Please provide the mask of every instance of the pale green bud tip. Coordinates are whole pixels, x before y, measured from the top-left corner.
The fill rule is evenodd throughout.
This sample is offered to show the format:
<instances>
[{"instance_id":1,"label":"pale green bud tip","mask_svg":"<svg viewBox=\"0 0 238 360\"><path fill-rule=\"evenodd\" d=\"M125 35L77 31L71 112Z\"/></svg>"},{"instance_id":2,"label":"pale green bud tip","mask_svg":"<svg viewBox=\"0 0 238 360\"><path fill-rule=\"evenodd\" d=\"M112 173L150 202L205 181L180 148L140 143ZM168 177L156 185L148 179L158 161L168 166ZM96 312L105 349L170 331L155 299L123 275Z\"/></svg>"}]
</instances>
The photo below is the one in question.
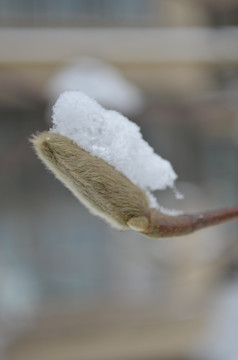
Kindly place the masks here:
<instances>
[{"instance_id":1,"label":"pale green bud tip","mask_svg":"<svg viewBox=\"0 0 238 360\"><path fill-rule=\"evenodd\" d=\"M149 201L144 191L132 183L129 179L103 160L91 154L80 147L67 137L50 132L44 132L35 136L31 139L37 154L43 162L68 189L93 213L105 219L112 225L120 229L134 228L139 230L147 225L140 221L135 223L130 219L135 218L142 219L148 215L149 211Z\"/></svg>"}]
</instances>

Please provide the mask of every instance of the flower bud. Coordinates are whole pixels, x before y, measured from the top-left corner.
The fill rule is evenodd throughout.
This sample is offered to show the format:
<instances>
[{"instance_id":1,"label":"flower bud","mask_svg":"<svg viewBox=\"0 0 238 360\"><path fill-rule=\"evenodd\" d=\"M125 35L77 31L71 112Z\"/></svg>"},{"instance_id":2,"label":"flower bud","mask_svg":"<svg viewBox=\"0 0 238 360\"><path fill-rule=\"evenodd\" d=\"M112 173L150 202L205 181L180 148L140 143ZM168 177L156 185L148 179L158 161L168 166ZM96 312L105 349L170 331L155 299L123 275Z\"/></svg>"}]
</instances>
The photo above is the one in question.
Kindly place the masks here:
<instances>
[{"instance_id":1,"label":"flower bud","mask_svg":"<svg viewBox=\"0 0 238 360\"><path fill-rule=\"evenodd\" d=\"M43 162L55 175L92 213L101 217L108 221L111 225L119 229L125 229L129 228L128 221L133 218L144 218L149 212L149 201L145 192L134 184L126 177L102 159L92 155L80 147L67 137L51 132L44 132L34 136L31 140L38 156ZM144 225L142 220L142 225L138 225L143 231Z\"/></svg>"}]
</instances>

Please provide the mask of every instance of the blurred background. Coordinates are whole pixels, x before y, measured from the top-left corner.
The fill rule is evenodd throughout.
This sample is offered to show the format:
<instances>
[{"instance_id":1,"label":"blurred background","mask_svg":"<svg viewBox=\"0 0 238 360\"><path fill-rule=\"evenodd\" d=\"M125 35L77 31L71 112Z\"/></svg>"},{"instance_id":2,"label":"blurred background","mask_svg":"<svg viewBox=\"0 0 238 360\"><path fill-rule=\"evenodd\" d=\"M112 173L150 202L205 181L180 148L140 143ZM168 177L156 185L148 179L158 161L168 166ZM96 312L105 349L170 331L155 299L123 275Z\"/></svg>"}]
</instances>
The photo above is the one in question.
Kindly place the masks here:
<instances>
[{"instance_id":1,"label":"blurred background","mask_svg":"<svg viewBox=\"0 0 238 360\"><path fill-rule=\"evenodd\" d=\"M201 231L193 235L174 239L148 239L131 232L117 232L91 214L47 171L34 154L29 139L32 134L50 128L52 106L60 93L68 89L80 89L96 99L105 107L118 110L141 126L144 137L159 154L170 161L179 177L177 187L185 196L184 200L176 200L171 190L156 193L161 206L192 212L234 205L238 202L238 4L235 0L33 0L0 0L0 144L1 148L0 225L0 359L91 360L146 360L234 360L238 358L238 261L237 222Z\"/></svg>"}]
</instances>

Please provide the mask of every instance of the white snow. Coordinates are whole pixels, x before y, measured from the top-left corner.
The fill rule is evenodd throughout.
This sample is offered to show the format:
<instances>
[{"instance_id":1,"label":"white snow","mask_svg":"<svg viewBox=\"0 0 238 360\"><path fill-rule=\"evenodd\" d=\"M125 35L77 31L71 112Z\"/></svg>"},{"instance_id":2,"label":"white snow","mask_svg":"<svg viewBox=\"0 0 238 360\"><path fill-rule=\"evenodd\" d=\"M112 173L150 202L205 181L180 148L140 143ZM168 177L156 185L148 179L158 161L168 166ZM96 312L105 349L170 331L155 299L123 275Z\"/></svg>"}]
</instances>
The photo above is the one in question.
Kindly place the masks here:
<instances>
[{"instance_id":1,"label":"white snow","mask_svg":"<svg viewBox=\"0 0 238 360\"><path fill-rule=\"evenodd\" d=\"M148 195L152 208L157 206L156 198L149 191L161 190L169 187L174 188L174 183L177 177L170 163L156 154L152 148L143 138L138 126L116 111L106 110L93 99L79 91L69 91L62 93L53 108L53 128L50 130L67 137L71 139L81 147L89 152L93 155L101 158L129 178L132 182L146 191Z\"/></svg>"}]
</instances>

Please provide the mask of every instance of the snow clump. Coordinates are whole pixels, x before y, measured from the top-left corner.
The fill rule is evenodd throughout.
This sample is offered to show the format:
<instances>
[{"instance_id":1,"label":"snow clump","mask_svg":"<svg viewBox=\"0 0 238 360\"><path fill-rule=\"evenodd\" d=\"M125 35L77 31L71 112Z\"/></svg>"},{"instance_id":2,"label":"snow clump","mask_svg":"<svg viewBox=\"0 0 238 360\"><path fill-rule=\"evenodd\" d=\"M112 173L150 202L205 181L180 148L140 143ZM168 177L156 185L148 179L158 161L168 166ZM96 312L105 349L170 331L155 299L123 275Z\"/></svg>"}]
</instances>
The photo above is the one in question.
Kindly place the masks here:
<instances>
[{"instance_id":1,"label":"snow clump","mask_svg":"<svg viewBox=\"0 0 238 360\"><path fill-rule=\"evenodd\" d=\"M150 200L151 207L159 208L157 203L151 191L162 190L169 187L174 189L174 183L177 177L169 161L164 159L154 152L153 148L143 139L139 126L129 120L121 114L112 110L106 110L94 100L80 91L65 91L59 98L53 108L53 126L51 131L67 137L74 141L79 146L93 155L101 158L127 177L136 185L145 190Z\"/></svg>"}]
</instances>

